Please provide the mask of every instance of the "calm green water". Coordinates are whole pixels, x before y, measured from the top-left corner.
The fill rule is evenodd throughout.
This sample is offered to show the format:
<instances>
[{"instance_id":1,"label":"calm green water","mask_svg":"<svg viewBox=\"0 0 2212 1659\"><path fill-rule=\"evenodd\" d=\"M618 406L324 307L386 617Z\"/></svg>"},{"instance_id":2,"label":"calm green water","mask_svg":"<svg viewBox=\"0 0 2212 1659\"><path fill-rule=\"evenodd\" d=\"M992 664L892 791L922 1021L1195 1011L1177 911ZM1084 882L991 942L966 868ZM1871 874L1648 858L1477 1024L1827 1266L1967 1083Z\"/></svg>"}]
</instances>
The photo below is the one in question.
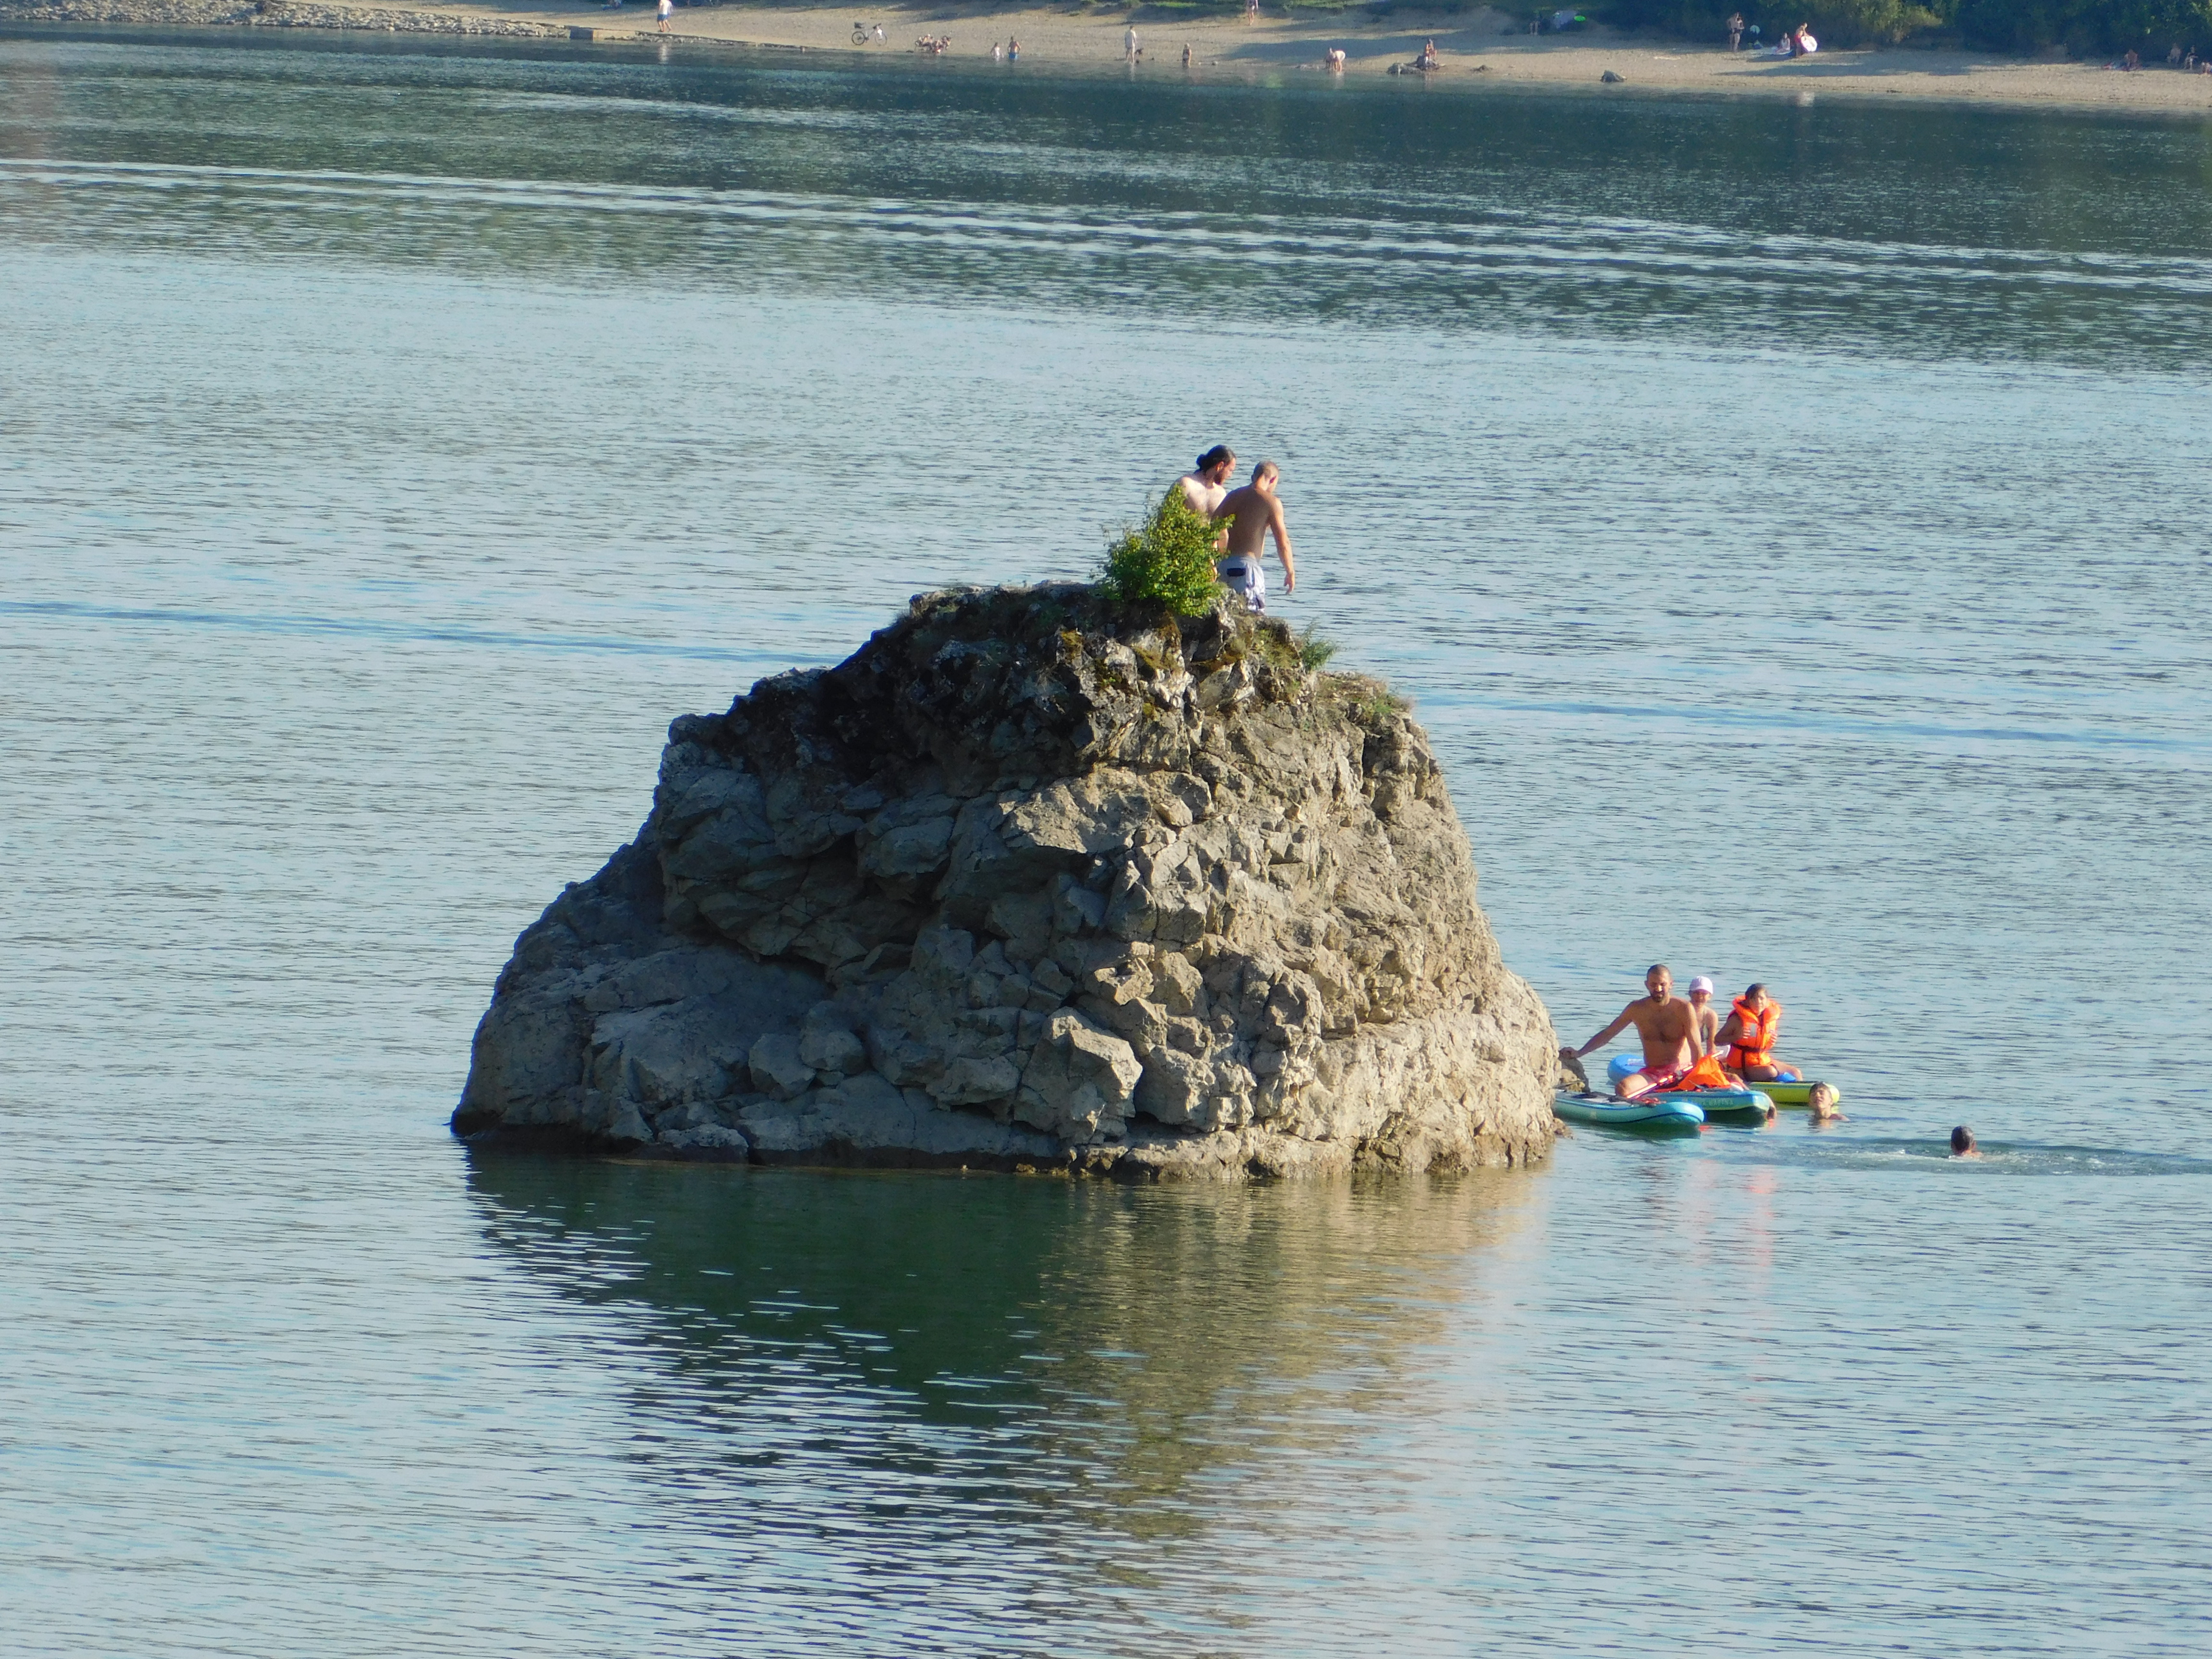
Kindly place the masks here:
<instances>
[{"instance_id":1,"label":"calm green water","mask_svg":"<svg viewBox=\"0 0 2212 1659\"><path fill-rule=\"evenodd\" d=\"M1926 109L1638 101L618 53L22 32L0 37L0 1630L22 1655L2197 1654L2212 1644L2212 1490L2202 1451L2212 1282L2201 1059L2212 1052L2212 605L2208 129ZM1577 1041L1620 1007L1648 960L1778 988L1790 1050L1844 1084L1851 1121L1645 1144L1585 1131L1533 1175L1216 1193L485 1159L445 1136L473 1023L516 931L635 828L670 715L721 705L763 672L840 656L922 586L1085 572L1102 534L1217 438L1280 460L1305 583L1280 609L1413 695L1446 761L1505 949ZM1960 1120L1993 1149L1978 1164L1938 1155Z\"/></svg>"}]
</instances>

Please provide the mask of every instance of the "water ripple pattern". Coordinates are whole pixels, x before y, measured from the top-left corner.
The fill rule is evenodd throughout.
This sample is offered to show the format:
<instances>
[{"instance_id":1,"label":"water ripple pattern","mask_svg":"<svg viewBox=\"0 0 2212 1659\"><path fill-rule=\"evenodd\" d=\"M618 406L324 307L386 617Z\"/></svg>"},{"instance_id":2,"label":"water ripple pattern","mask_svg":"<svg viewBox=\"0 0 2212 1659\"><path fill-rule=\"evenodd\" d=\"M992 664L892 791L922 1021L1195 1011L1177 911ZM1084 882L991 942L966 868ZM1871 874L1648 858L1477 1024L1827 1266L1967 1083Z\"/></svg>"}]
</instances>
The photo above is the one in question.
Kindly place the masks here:
<instances>
[{"instance_id":1,"label":"water ripple pattern","mask_svg":"<svg viewBox=\"0 0 2212 1659\"><path fill-rule=\"evenodd\" d=\"M224 34L221 42L0 32L0 964L10 1058L0 1090L0 1645L20 1656L759 1656L2196 1655L2211 1645L2212 1486L2200 1448L2212 1300L2202 1057L2212 1054L2212 656L2202 128L1960 111L1758 106L910 70L730 56ZM1621 1006L1650 959L1778 988L1785 1050L1843 1083L1848 1117L1650 1141L1584 1129L1534 1174L1218 1192L549 1161L471 1153L444 1134L477 1016L518 931L637 829L671 715L721 707L759 676L838 657L927 586L1086 574L1119 523L1215 440L1281 462L1302 579L1275 606L1410 696L1444 758L1504 949L1577 1041Z\"/></svg>"}]
</instances>

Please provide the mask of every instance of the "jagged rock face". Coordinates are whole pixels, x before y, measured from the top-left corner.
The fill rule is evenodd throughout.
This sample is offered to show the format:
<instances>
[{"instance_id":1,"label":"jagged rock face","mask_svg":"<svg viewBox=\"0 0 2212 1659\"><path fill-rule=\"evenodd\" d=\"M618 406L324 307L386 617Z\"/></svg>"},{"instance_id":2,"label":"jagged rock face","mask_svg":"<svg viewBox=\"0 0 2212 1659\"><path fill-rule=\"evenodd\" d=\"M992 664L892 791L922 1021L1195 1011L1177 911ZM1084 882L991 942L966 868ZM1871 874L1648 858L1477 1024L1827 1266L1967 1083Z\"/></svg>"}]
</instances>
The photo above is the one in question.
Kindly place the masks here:
<instances>
[{"instance_id":1,"label":"jagged rock face","mask_svg":"<svg viewBox=\"0 0 2212 1659\"><path fill-rule=\"evenodd\" d=\"M637 839L525 932L479 1029L456 1132L526 1131L695 1157L1054 1167L1133 1176L1318 1172L1376 1164L1411 1169L1519 1161L1549 1146L1554 1036L1534 992L1505 969L1479 907L1468 848L1424 734L1374 681L1306 672L1281 624L1220 617L1184 621L1110 611L1083 586L927 594L842 665L766 679L725 714L674 721L652 811Z\"/></svg>"}]
</instances>

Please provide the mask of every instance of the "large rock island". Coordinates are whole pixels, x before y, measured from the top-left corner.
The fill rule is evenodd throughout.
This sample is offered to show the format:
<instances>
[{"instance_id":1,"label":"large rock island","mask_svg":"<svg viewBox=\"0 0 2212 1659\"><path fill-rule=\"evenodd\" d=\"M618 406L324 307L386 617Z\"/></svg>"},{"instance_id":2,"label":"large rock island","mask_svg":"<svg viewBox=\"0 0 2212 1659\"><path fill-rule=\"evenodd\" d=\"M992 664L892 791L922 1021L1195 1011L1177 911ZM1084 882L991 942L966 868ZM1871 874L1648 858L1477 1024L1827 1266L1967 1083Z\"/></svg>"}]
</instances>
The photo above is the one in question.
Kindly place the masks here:
<instances>
[{"instance_id":1,"label":"large rock island","mask_svg":"<svg viewBox=\"0 0 2212 1659\"><path fill-rule=\"evenodd\" d=\"M1480 908L1469 849L1425 734L1376 681L1310 671L1280 623L1116 607L1080 585L925 594L842 665L763 679L725 713L674 720L648 819L594 878L568 889L520 938L479 1026L454 1132L754 1162L962 1165L1212 1178L1522 1163L1549 1149L1555 1036L1534 991L1506 968Z\"/></svg>"}]
</instances>

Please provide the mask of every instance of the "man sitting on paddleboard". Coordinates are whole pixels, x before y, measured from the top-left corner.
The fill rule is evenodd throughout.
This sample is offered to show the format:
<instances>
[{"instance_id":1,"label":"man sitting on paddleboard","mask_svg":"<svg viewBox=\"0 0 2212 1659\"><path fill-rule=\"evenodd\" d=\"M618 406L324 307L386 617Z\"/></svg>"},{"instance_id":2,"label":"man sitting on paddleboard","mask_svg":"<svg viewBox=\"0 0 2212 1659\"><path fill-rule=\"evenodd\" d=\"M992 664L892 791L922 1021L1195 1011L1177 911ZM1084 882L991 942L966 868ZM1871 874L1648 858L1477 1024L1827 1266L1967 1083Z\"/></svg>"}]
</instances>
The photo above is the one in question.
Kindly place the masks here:
<instances>
[{"instance_id":1,"label":"man sitting on paddleboard","mask_svg":"<svg viewBox=\"0 0 2212 1659\"><path fill-rule=\"evenodd\" d=\"M1644 980L1649 996L1630 1003L1613 1021L1579 1048L1561 1048L1561 1059L1578 1061L1583 1054L1601 1048L1632 1024L1642 1040L1643 1067L1615 1081L1615 1095L1621 1099L1634 1098L1647 1092L1668 1089L1681 1082L1709 1052L1704 1034L1691 1003L1671 994L1671 970L1662 963L1650 968Z\"/></svg>"},{"instance_id":2,"label":"man sitting on paddleboard","mask_svg":"<svg viewBox=\"0 0 2212 1659\"><path fill-rule=\"evenodd\" d=\"M1781 1006L1768 995L1762 983L1753 983L1734 1003L1732 1012L1712 1042L1715 1048L1724 1050L1725 1067L1748 1081L1797 1081L1801 1077L1799 1071L1776 1060L1772 1052L1783 1012Z\"/></svg>"}]
</instances>

